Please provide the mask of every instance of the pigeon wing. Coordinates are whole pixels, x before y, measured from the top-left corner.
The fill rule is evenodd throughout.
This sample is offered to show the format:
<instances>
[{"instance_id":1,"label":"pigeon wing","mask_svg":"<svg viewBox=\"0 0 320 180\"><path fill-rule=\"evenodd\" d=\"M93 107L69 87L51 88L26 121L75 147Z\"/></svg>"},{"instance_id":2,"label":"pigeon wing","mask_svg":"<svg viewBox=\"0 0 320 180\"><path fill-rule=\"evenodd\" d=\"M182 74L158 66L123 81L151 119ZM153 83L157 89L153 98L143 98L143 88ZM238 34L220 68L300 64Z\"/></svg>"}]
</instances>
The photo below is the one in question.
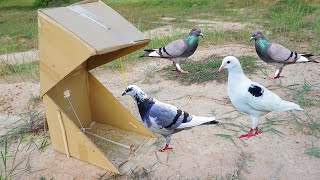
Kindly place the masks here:
<instances>
[{"instance_id":1,"label":"pigeon wing","mask_svg":"<svg viewBox=\"0 0 320 180\"><path fill-rule=\"evenodd\" d=\"M161 101L156 101L156 102L152 107L149 112L149 118L154 120L154 122L160 129L163 128L173 130L177 127L182 123L183 117L184 112L180 110L176 107L172 105L160 102Z\"/></svg>"},{"instance_id":2,"label":"pigeon wing","mask_svg":"<svg viewBox=\"0 0 320 180\"><path fill-rule=\"evenodd\" d=\"M161 57L168 58L172 58L179 57L187 50L188 46L187 42L183 39L181 39L172 42L165 46L158 49L157 52Z\"/></svg>"},{"instance_id":3,"label":"pigeon wing","mask_svg":"<svg viewBox=\"0 0 320 180\"><path fill-rule=\"evenodd\" d=\"M291 106L295 103L288 102L283 100L276 94L269 90L263 86L257 83L252 82L248 88L247 95L247 104L253 108L254 109L263 112L280 111L284 111L286 110L295 109Z\"/></svg>"},{"instance_id":4,"label":"pigeon wing","mask_svg":"<svg viewBox=\"0 0 320 180\"><path fill-rule=\"evenodd\" d=\"M275 61L279 63L285 63L283 64L291 63L288 61L291 57L296 56L298 55L295 53L283 46L282 45L273 43L270 47L269 47L267 52L270 57L271 58Z\"/></svg>"}]
</instances>

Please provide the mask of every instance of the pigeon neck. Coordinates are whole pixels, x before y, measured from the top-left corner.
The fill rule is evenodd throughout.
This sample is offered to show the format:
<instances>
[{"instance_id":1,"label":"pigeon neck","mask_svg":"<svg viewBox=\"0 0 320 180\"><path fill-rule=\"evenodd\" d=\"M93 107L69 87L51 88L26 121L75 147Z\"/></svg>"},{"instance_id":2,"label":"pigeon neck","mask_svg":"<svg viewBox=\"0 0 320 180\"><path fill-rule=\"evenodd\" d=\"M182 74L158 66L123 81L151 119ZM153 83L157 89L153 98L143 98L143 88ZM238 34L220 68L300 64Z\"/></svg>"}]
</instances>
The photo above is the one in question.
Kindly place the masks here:
<instances>
[{"instance_id":1,"label":"pigeon neck","mask_svg":"<svg viewBox=\"0 0 320 180\"><path fill-rule=\"evenodd\" d=\"M189 34L186 38L186 39L189 45L190 44L194 44L198 42L198 37L197 36L193 34Z\"/></svg>"},{"instance_id":2,"label":"pigeon neck","mask_svg":"<svg viewBox=\"0 0 320 180\"><path fill-rule=\"evenodd\" d=\"M155 103L156 102L152 99L154 98L147 97L146 99L140 100L138 101L137 99L137 103L140 115L143 121L145 121L145 116L150 109Z\"/></svg>"},{"instance_id":3,"label":"pigeon neck","mask_svg":"<svg viewBox=\"0 0 320 180\"><path fill-rule=\"evenodd\" d=\"M237 82L242 79L244 79L247 77L244 74L243 69L240 67L233 67L235 68L228 69L228 82L231 83L235 81L236 82Z\"/></svg>"},{"instance_id":4,"label":"pigeon neck","mask_svg":"<svg viewBox=\"0 0 320 180\"><path fill-rule=\"evenodd\" d=\"M149 99L149 98L146 93L142 92L138 93L134 95L134 99L135 99L138 105L142 103L148 99Z\"/></svg>"},{"instance_id":5,"label":"pigeon neck","mask_svg":"<svg viewBox=\"0 0 320 180\"><path fill-rule=\"evenodd\" d=\"M266 49L269 42L268 41L266 38L260 38L256 40L256 44L259 48L264 49Z\"/></svg>"}]
</instances>

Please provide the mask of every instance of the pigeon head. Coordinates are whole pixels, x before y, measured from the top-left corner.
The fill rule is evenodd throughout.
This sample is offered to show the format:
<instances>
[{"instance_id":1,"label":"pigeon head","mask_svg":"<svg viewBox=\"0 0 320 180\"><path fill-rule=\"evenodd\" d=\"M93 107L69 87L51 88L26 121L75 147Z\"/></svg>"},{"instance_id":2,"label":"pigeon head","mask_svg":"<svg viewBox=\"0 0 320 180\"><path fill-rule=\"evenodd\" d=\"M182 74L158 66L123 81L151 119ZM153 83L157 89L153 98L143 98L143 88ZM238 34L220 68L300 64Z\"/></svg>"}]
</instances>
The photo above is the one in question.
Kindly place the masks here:
<instances>
[{"instance_id":1,"label":"pigeon head","mask_svg":"<svg viewBox=\"0 0 320 180\"><path fill-rule=\"evenodd\" d=\"M242 68L241 67L239 60L236 57L232 56L228 56L224 58L221 65L219 69L219 72L223 70L223 69L227 69L229 70L233 69L237 67L238 67Z\"/></svg>"},{"instance_id":2,"label":"pigeon head","mask_svg":"<svg viewBox=\"0 0 320 180\"><path fill-rule=\"evenodd\" d=\"M259 31L255 31L254 33L253 31L251 38L250 39L250 43L254 38L254 40L261 39L259 38L265 39L265 36Z\"/></svg>"},{"instance_id":3,"label":"pigeon head","mask_svg":"<svg viewBox=\"0 0 320 180\"><path fill-rule=\"evenodd\" d=\"M126 95L130 95L133 98L138 101L138 100L142 100L147 98L147 94L141 90L138 86L134 85L129 85L122 94L122 96Z\"/></svg>"},{"instance_id":4,"label":"pigeon head","mask_svg":"<svg viewBox=\"0 0 320 180\"><path fill-rule=\"evenodd\" d=\"M189 35L196 35L198 37L199 36L203 37L203 35L200 29L196 28L194 28L190 31Z\"/></svg>"}]
</instances>

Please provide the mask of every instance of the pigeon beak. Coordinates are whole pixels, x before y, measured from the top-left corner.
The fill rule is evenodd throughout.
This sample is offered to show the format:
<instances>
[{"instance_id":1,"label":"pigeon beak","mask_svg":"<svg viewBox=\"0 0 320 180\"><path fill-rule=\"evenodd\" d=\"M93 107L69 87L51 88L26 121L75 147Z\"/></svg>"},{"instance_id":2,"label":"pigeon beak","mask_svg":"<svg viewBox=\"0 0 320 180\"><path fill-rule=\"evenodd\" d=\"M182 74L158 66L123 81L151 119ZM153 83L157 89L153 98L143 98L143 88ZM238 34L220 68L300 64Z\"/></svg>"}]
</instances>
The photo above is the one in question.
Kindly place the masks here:
<instances>
[{"instance_id":1,"label":"pigeon beak","mask_svg":"<svg viewBox=\"0 0 320 180\"><path fill-rule=\"evenodd\" d=\"M124 92L123 91L122 96L126 95L126 92Z\"/></svg>"},{"instance_id":2,"label":"pigeon beak","mask_svg":"<svg viewBox=\"0 0 320 180\"><path fill-rule=\"evenodd\" d=\"M251 37L250 40L250 42L255 38L253 37Z\"/></svg>"},{"instance_id":3,"label":"pigeon beak","mask_svg":"<svg viewBox=\"0 0 320 180\"><path fill-rule=\"evenodd\" d=\"M201 33L198 35L201 36L203 39L203 34Z\"/></svg>"},{"instance_id":4,"label":"pigeon beak","mask_svg":"<svg viewBox=\"0 0 320 180\"><path fill-rule=\"evenodd\" d=\"M224 66L220 66L219 71L220 73L224 68Z\"/></svg>"}]
</instances>

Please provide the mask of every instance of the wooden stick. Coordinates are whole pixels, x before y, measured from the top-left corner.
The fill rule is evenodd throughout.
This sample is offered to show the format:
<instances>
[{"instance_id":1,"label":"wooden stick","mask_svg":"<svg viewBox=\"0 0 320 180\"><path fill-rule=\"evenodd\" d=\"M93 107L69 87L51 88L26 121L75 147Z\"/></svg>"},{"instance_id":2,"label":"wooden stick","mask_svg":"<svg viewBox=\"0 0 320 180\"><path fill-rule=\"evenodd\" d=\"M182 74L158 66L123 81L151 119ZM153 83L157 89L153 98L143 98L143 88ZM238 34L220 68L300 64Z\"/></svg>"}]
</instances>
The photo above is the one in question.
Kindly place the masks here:
<instances>
[{"instance_id":1,"label":"wooden stick","mask_svg":"<svg viewBox=\"0 0 320 180\"><path fill-rule=\"evenodd\" d=\"M59 121L62 132L62 135L65 148L66 154L68 158L70 157L68 145L66 135L65 129L62 119L61 115L61 111L59 110L57 110L57 114Z\"/></svg>"}]
</instances>

